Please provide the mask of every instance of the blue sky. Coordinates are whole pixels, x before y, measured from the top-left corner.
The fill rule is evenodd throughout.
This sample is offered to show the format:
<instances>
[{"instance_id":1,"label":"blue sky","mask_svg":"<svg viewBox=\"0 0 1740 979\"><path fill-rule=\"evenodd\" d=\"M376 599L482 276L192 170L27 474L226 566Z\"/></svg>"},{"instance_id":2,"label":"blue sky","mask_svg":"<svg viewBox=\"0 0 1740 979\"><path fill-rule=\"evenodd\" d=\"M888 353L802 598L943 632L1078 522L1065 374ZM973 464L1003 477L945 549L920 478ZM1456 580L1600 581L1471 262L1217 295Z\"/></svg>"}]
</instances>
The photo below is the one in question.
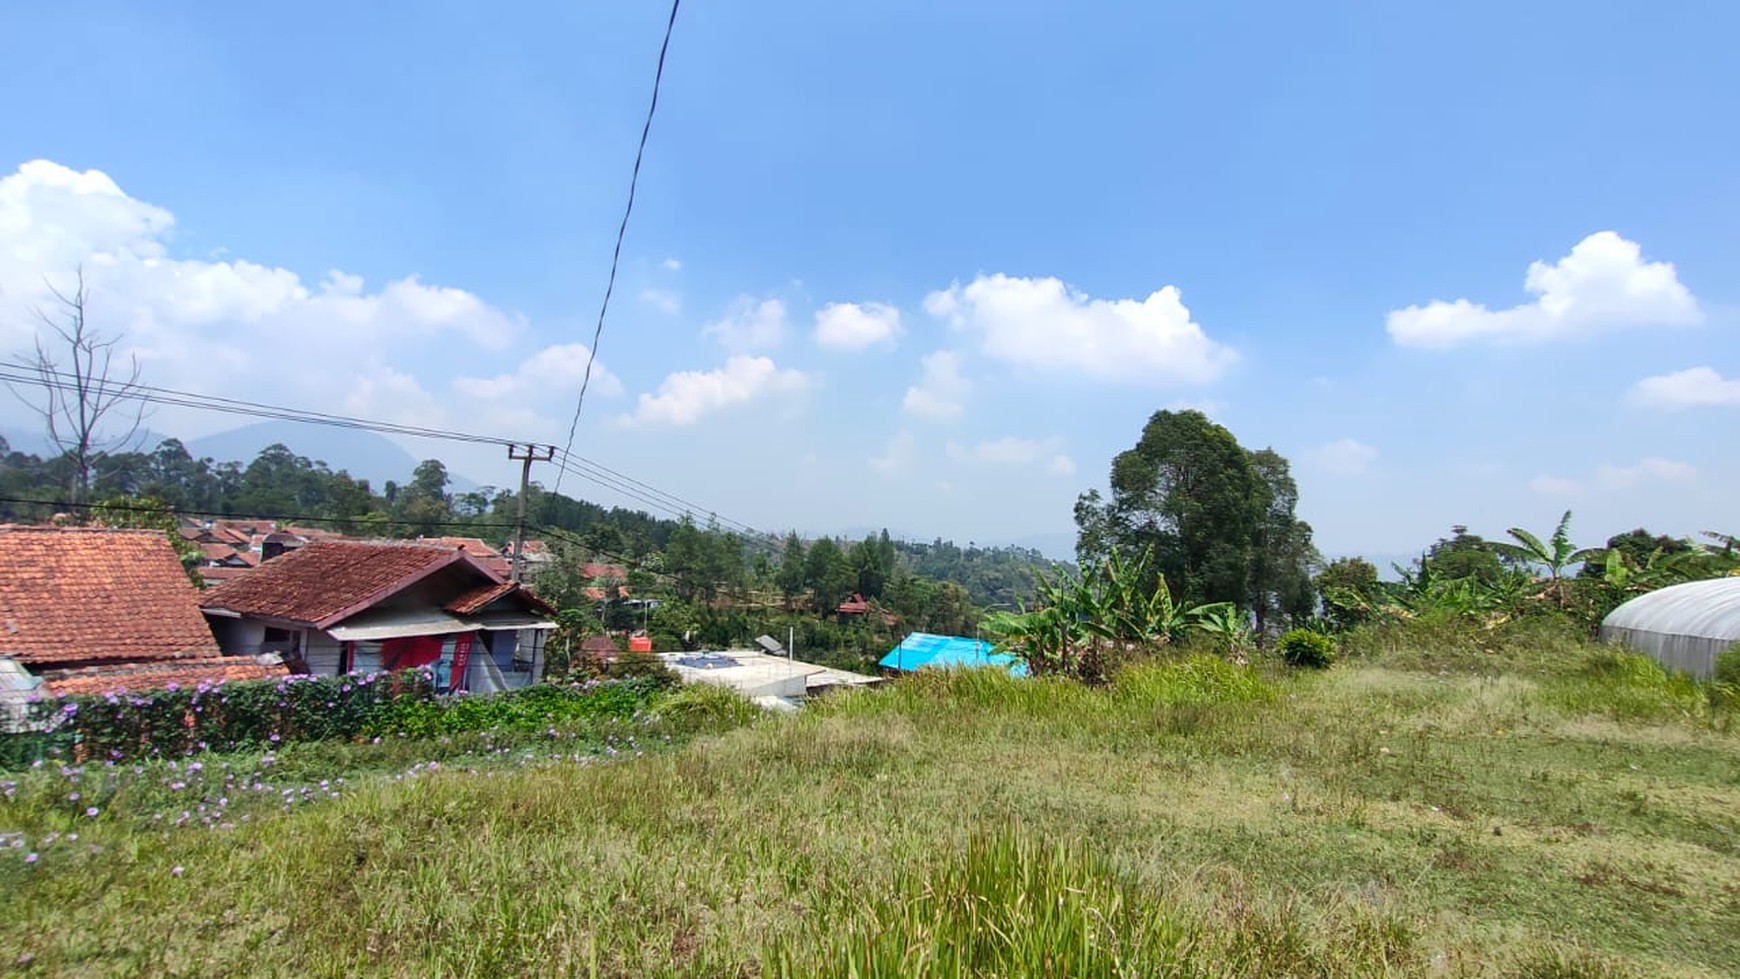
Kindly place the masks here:
<instances>
[{"instance_id":1,"label":"blue sky","mask_svg":"<svg viewBox=\"0 0 1740 979\"><path fill-rule=\"evenodd\" d=\"M1585 541L1640 524L1675 534L1740 527L1732 433L1740 419L1740 168L1740 67L1726 49L1740 14L1720 4L1201 5L985 3L690 4L682 11L577 451L736 519L773 530L870 528L967 540L1068 539L1071 505L1159 407L1201 406L1251 447L1271 445L1293 460L1306 516L1327 553L1415 551L1460 522L1492 535L1515 523L1543 529L1569 507ZM42 281L87 266L106 322L125 334L158 384L545 441L563 437L601 293L666 10L654 4L421 5L416 15L324 2L264 12L211 4L9 6L0 33L15 40L0 74L0 352L27 344ZM510 482L506 463L479 449L408 443L482 482ZM157 415L153 428L193 436L234 424L222 416ZM8 404L0 424L28 423Z\"/></svg>"}]
</instances>

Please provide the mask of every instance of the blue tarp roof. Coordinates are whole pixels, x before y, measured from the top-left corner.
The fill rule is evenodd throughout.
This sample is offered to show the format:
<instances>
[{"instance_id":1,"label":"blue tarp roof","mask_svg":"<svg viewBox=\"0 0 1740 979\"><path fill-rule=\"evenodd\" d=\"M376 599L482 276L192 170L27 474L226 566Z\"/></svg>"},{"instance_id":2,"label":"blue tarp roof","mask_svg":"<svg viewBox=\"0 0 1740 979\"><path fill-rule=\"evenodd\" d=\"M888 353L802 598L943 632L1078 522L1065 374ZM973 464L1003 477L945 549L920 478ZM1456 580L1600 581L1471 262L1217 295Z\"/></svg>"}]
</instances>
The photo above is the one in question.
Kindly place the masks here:
<instances>
[{"instance_id":1,"label":"blue tarp roof","mask_svg":"<svg viewBox=\"0 0 1740 979\"><path fill-rule=\"evenodd\" d=\"M1025 664L1009 654L992 652L994 643L969 638L944 636L916 632L908 635L901 643L880 660L879 666L909 672L928 667L944 668L996 666L1005 668L1013 676L1025 676L1027 672Z\"/></svg>"}]
</instances>

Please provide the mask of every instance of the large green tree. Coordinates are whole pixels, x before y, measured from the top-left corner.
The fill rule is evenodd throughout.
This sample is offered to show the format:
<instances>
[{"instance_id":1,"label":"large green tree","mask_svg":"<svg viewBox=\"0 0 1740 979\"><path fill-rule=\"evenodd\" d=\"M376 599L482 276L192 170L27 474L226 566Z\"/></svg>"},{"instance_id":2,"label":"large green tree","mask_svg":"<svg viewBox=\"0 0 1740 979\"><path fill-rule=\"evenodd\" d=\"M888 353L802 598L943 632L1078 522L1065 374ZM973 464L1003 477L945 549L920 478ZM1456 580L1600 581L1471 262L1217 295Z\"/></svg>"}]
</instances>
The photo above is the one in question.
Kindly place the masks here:
<instances>
[{"instance_id":1,"label":"large green tree","mask_svg":"<svg viewBox=\"0 0 1740 979\"><path fill-rule=\"evenodd\" d=\"M1162 411L1152 415L1135 446L1113 458L1110 480L1111 500L1101 502L1094 493L1082 497L1077 503L1078 555L1084 564L1101 562L1114 553L1132 559L1152 549L1152 588L1164 577L1180 603L1231 602L1247 609L1252 605L1255 556L1271 496L1262 474L1232 433L1199 411Z\"/></svg>"},{"instance_id":2,"label":"large green tree","mask_svg":"<svg viewBox=\"0 0 1740 979\"><path fill-rule=\"evenodd\" d=\"M1252 542L1249 606L1259 635L1267 634L1282 623L1294 624L1311 617L1316 607L1316 592L1311 573L1322 561L1314 545L1312 527L1296 517L1298 490L1286 459L1269 447L1250 453L1251 464L1262 484L1263 501Z\"/></svg>"}]
</instances>

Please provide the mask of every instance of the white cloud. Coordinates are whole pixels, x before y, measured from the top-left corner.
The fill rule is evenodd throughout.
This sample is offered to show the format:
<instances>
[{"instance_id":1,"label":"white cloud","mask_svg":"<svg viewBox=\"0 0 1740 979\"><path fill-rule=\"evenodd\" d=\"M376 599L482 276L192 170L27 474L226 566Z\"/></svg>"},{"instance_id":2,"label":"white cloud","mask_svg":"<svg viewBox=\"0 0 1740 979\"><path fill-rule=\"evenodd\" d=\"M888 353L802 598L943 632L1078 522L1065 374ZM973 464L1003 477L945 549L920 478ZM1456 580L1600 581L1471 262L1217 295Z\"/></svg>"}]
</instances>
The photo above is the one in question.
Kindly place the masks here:
<instances>
[{"instance_id":1,"label":"white cloud","mask_svg":"<svg viewBox=\"0 0 1740 979\"><path fill-rule=\"evenodd\" d=\"M1624 328L1701 323L1703 316L1692 294L1679 282L1672 263L1643 261L1640 245L1609 231L1600 231L1578 242L1568 255L1551 265L1536 260L1528 269L1524 288L1537 299L1508 309L1494 310L1462 298L1452 302L1437 301L1390 312L1385 326L1395 343L1404 346L1444 349L1471 342L1534 343Z\"/></svg>"},{"instance_id":2,"label":"white cloud","mask_svg":"<svg viewBox=\"0 0 1740 979\"><path fill-rule=\"evenodd\" d=\"M1595 471L1595 480L1598 485L1613 489L1627 489L1643 481L1660 482L1684 482L1696 479L1697 469L1689 464L1657 457L1648 457L1631 466L1601 465Z\"/></svg>"},{"instance_id":3,"label":"white cloud","mask_svg":"<svg viewBox=\"0 0 1740 979\"><path fill-rule=\"evenodd\" d=\"M746 295L734 301L726 316L705 325L701 334L714 337L728 350L735 352L749 352L778 346L783 340L786 330L786 306L779 299L769 299L758 302Z\"/></svg>"},{"instance_id":4,"label":"white cloud","mask_svg":"<svg viewBox=\"0 0 1740 979\"><path fill-rule=\"evenodd\" d=\"M1619 491L1628 490L1647 483L1688 483L1697 479L1697 469L1689 464L1660 457L1647 457L1630 466L1603 464L1596 467L1587 480L1570 479L1544 475L1535 477L1529 484L1533 491L1544 495L1559 496L1577 495L1592 490Z\"/></svg>"},{"instance_id":5,"label":"white cloud","mask_svg":"<svg viewBox=\"0 0 1740 979\"><path fill-rule=\"evenodd\" d=\"M1638 382L1631 390L1630 397L1633 403L1646 406L1673 409L1708 406L1740 406L1740 379L1725 379L1710 366L1700 366L1664 375L1649 377Z\"/></svg>"},{"instance_id":6,"label":"white cloud","mask_svg":"<svg viewBox=\"0 0 1740 979\"><path fill-rule=\"evenodd\" d=\"M867 461L871 468L886 475L893 475L910 470L916 459L916 442L911 433L902 431L893 436L881 454L872 457Z\"/></svg>"},{"instance_id":7,"label":"white cloud","mask_svg":"<svg viewBox=\"0 0 1740 979\"><path fill-rule=\"evenodd\" d=\"M929 314L947 320L953 328L979 334L985 354L1007 362L1046 371L1069 371L1117 381L1202 384L1218 379L1237 359L1235 351L1210 339L1199 325L1192 321L1176 287L1167 286L1142 299L1097 300L1070 289L1057 278L1025 278L996 274L929 294L924 303Z\"/></svg>"},{"instance_id":8,"label":"white cloud","mask_svg":"<svg viewBox=\"0 0 1740 979\"><path fill-rule=\"evenodd\" d=\"M903 332L900 311L894 307L878 303L831 303L817 313L814 334L816 343L825 348L844 351L859 351L880 343L893 343Z\"/></svg>"},{"instance_id":9,"label":"white cloud","mask_svg":"<svg viewBox=\"0 0 1740 979\"><path fill-rule=\"evenodd\" d=\"M1010 436L978 442L969 448L950 442L947 447L948 456L958 462L972 462L990 465L1022 466L1043 465L1048 471L1063 475L1073 475L1076 471L1076 464L1072 458L1060 452L1063 443L1061 438L1028 439Z\"/></svg>"},{"instance_id":10,"label":"white cloud","mask_svg":"<svg viewBox=\"0 0 1740 979\"><path fill-rule=\"evenodd\" d=\"M551 389L577 393L585 377L589 352L585 344L574 343L549 346L523 361L513 373L484 378L462 376L452 381L455 391L465 396L488 401L508 401L532 398ZM624 393L623 382L600 362L593 362L589 393L607 397L619 397Z\"/></svg>"},{"instance_id":11,"label":"white cloud","mask_svg":"<svg viewBox=\"0 0 1740 979\"><path fill-rule=\"evenodd\" d=\"M918 384L908 387L902 405L904 412L918 417L936 420L952 420L960 417L964 411L964 402L971 390L971 383L960 374L960 356L953 351L941 350L922 357L922 373Z\"/></svg>"},{"instance_id":12,"label":"white cloud","mask_svg":"<svg viewBox=\"0 0 1740 979\"><path fill-rule=\"evenodd\" d=\"M315 283L290 270L241 260L178 259L170 251L175 219L168 210L130 197L101 170L78 171L41 159L0 178L0 356L28 349L37 326L36 308L53 315L55 304L46 282L64 291L81 266L90 292L89 312L105 334L123 336L123 351L140 357L148 383L258 399L269 382L272 401L329 405L337 397L347 411L416 418L424 424L446 424L438 403L400 361L409 357L456 367L482 350L504 351L528 331L525 321L462 289L422 282L414 273L369 290L361 277L334 270ZM342 365L331 362L342 351Z\"/></svg>"},{"instance_id":13,"label":"white cloud","mask_svg":"<svg viewBox=\"0 0 1740 979\"><path fill-rule=\"evenodd\" d=\"M683 263L679 260L673 257L668 257L662 261L663 267L670 271L678 271L682 269Z\"/></svg>"},{"instance_id":14,"label":"white cloud","mask_svg":"<svg viewBox=\"0 0 1740 979\"><path fill-rule=\"evenodd\" d=\"M641 301L667 315L675 315L681 312L682 306L681 296L676 291L653 288L645 288L638 294Z\"/></svg>"},{"instance_id":15,"label":"white cloud","mask_svg":"<svg viewBox=\"0 0 1740 979\"><path fill-rule=\"evenodd\" d=\"M635 413L621 417L624 424L691 426L708 414L777 394L802 392L810 386L810 379L800 371L777 368L772 360L764 356L732 355L721 369L709 371L684 371L670 374L661 383L656 394L641 393Z\"/></svg>"},{"instance_id":16,"label":"white cloud","mask_svg":"<svg viewBox=\"0 0 1740 979\"><path fill-rule=\"evenodd\" d=\"M1379 454L1376 448L1352 438L1342 438L1309 451L1306 458L1320 468L1336 475L1359 475L1369 472Z\"/></svg>"}]
</instances>

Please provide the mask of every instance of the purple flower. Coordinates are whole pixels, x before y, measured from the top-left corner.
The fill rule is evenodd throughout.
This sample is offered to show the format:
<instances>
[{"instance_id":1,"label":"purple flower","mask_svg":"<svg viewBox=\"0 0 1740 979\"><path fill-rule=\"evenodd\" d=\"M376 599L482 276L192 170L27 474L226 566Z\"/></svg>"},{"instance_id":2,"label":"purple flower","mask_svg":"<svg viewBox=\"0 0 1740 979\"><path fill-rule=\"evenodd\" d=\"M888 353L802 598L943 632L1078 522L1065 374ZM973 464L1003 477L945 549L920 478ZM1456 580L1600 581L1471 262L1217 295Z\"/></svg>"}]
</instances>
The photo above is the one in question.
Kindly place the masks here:
<instances>
[{"instance_id":1,"label":"purple flower","mask_svg":"<svg viewBox=\"0 0 1740 979\"><path fill-rule=\"evenodd\" d=\"M98 815L100 811L98 807L93 806L86 809L85 814L87 817L94 818Z\"/></svg>"},{"instance_id":2,"label":"purple flower","mask_svg":"<svg viewBox=\"0 0 1740 979\"><path fill-rule=\"evenodd\" d=\"M175 877L181 877L184 872L184 868L180 865L176 865L170 869L170 874Z\"/></svg>"},{"instance_id":3,"label":"purple flower","mask_svg":"<svg viewBox=\"0 0 1740 979\"><path fill-rule=\"evenodd\" d=\"M70 702L63 706L62 710L64 714L70 716L76 714L78 711L78 703Z\"/></svg>"},{"instance_id":4,"label":"purple flower","mask_svg":"<svg viewBox=\"0 0 1740 979\"><path fill-rule=\"evenodd\" d=\"M26 865L33 865L38 861L39 857L38 853L34 852L30 852L25 856L24 861Z\"/></svg>"}]
</instances>

